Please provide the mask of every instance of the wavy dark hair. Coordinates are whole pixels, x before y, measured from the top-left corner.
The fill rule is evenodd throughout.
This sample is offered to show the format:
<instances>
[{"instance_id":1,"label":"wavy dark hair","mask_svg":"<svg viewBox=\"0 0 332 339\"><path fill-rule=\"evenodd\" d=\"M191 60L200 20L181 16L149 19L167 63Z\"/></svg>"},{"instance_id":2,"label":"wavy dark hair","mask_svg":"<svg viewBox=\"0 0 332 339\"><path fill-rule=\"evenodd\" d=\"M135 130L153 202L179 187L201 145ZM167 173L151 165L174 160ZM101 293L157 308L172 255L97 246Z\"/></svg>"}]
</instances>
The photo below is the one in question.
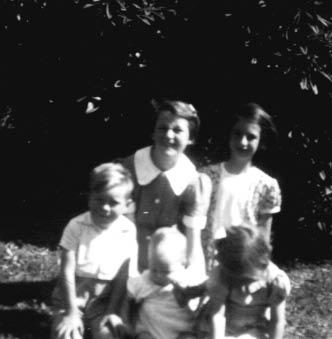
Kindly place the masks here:
<instances>
[{"instance_id":1,"label":"wavy dark hair","mask_svg":"<svg viewBox=\"0 0 332 339\"><path fill-rule=\"evenodd\" d=\"M277 136L277 130L273 120L270 114L268 114L264 108L258 104L253 102L249 102L240 106L234 112L229 122L229 132L239 120L246 120L255 123L259 125L261 129L261 135L259 147L259 150L265 150L268 148L268 144L272 142Z\"/></svg>"},{"instance_id":2,"label":"wavy dark hair","mask_svg":"<svg viewBox=\"0 0 332 339\"><path fill-rule=\"evenodd\" d=\"M222 263L222 267L233 276L241 276L253 269L258 269L262 270L266 269L269 263L271 254L272 248L265 238L255 229L243 226L233 226L228 229L226 238L221 242L217 248L218 252L218 261Z\"/></svg>"}]
</instances>

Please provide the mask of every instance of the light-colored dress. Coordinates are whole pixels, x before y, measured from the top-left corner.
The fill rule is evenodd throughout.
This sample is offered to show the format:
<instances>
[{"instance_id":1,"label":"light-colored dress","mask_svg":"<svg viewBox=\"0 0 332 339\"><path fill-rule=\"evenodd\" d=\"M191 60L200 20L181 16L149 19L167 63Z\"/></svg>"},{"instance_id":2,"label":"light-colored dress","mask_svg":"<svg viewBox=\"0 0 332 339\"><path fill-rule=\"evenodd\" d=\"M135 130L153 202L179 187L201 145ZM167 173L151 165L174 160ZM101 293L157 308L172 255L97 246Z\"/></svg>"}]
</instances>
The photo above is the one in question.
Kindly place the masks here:
<instances>
[{"instance_id":1,"label":"light-colored dress","mask_svg":"<svg viewBox=\"0 0 332 339\"><path fill-rule=\"evenodd\" d=\"M135 299L136 302L140 303L137 322L135 331L137 335L141 333L147 332L155 339L176 339L180 333L190 331L192 330L194 322L194 313L186 306L182 307L179 305L174 295L174 287L172 283L165 286L160 286L153 283L150 278L150 274L149 270L145 270L139 277L129 278L127 285L129 294L130 297Z\"/></svg>"},{"instance_id":2,"label":"light-colored dress","mask_svg":"<svg viewBox=\"0 0 332 339\"><path fill-rule=\"evenodd\" d=\"M233 174L228 172L225 167L225 162L215 165L213 165L205 171L211 173L213 185L213 196L210 210L211 216L209 221L212 233L213 239L220 239L225 237L227 227L240 225L252 227L257 227L260 221L260 217L265 214L274 214L280 212L281 202L281 195L279 186L277 180L256 167L252 166L245 171L238 174Z\"/></svg>"},{"instance_id":3,"label":"light-colored dress","mask_svg":"<svg viewBox=\"0 0 332 339\"><path fill-rule=\"evenodd\" d=\"M202 173L198 173L193 163L183 154L181 154L175 166L169 170L163 172L155 166L151 158L151 146L138 150L136 153L122 161L123 165L129 169L133 176L135 186L133 195L135 204L135 223L137 227L139 250L139 267L141 271L147 268L148 264L147 259L147 251L149 238L154 231L161 227L177 225L179 226L180 231L185 231L185 227L202 229L206 226L207 212L210 200L211 186L211 182L208 176Z\"/></svg>"}]
</instances>

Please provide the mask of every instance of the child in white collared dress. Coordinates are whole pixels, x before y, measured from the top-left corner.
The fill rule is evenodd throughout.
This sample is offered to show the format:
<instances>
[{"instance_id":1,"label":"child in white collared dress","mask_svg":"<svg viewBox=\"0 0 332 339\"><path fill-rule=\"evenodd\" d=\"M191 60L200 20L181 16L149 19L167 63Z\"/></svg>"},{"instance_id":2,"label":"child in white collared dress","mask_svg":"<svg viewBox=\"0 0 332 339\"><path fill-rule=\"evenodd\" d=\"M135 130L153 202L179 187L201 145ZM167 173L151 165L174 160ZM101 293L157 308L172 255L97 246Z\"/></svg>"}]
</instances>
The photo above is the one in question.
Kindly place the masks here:
<instances>
[{"instance_id":1,"label":"child in white collared dress","mask_svg":"<svg viewBox=\"0 0 332 339\"><path fill-rule=\"evenodd\" d=\"M258 153L263 150L267 151L268 142L276 132L272 118L260 105L253 103L249 103L239 107L235 112L230 126L229 139L229 156L226 161L206 167L204 171L210 174L213 184L213 189L208 224L212 234L212 238L217 242L224 238L228 227L239 225L244 225L255 228L265 236L267 240L271 241L271 229L273 216L281 210L281 194L279 185L277 180L266 173L256 166L254 160Z\"/></svg>"},{"instance_id":2,"label":"child in white collared dress","mask_svg":"<svg viewBox=\"0 0 332 339\"><path fill-rule=\"evenodd\" d=\"M192 105L181 101L164 100L160 102L154 102L154 106L157 113L157 118L153 135L153 145L139 150L129 157L125 159L123 163L132 173L135 185L133 195L136 208L134 219L137 227L139 248L139 266L140 272L148 267L147 255L149 238L156 229L167 226L178 225L180 230L187 236L187 265L205 272L205 262L201 242L201 230L205 227L211 191L211 182L208 176L202 173L198 173L194 165L184 153L185 149L194 142L198 132L200 122L196 111Z\"/></svg>"}]
</instances>

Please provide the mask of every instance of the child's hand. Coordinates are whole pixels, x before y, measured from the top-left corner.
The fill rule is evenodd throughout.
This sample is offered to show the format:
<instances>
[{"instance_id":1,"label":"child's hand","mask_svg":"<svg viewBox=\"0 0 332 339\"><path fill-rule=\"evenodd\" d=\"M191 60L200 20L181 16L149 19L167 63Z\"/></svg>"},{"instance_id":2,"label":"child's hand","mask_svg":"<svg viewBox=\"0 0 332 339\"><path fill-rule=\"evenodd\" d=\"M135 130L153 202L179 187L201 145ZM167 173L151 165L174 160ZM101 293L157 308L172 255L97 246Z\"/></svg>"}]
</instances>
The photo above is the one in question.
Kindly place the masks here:
<instances>
[{"instance_id":1,"label":"child's hand","mask_svg":"<svg viewBox=\"0 0 332 339\"><path fill-rule=\"evenodd\" d=\"M69 339L81 339L83 335L84 329L83 323L78 313L72 313L74 314L69 314L64 316L60 323L56 325L55 331L57 335L58 338Z\"/></svg>"},{"instance_id":2,"label":"child's hand","mask_svg":"<svg viewBox=\"0 0 332 339\"><path fill-rule=\"evenodd\" d=\"M128 325L125 324L122 319L118 315L114 314L107 314L109 315L105 315L101 321L100 326L103 327L108 327L115 338L122 338L126 336L126 335L130 335L133 333L132 332Z\"/></svg>"}]
</instances>

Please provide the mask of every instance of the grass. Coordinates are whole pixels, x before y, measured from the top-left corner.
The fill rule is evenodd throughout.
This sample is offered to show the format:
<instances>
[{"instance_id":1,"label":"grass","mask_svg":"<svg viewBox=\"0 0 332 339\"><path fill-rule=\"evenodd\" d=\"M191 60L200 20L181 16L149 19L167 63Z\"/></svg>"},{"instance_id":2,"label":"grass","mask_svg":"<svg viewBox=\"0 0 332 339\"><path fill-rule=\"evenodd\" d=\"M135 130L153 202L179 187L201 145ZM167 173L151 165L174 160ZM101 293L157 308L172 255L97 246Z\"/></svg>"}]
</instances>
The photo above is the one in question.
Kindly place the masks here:
<instances>
[{"instance_id":1,"label":"grass","mask_svg":"<svg viewBox=\"0 0 332 339\"><path fill-rule=\"evenodd\" d=\"M52 251L47 248L34 246L29 244L18 246L14 242L5 243L0 241L0 339L46 339L49 335L49 322L51 313L49 299L58 271L58 257L56 251Z\"/></svg>"},{"instance_id":2,"label":"grass","mask_svg":"<svg viewBox=\"0 0 332 339\"><path fill-rule=\"evenodd\" d=\"M332 338L332 261L325 262L304 264L297 262L287 267L283 267L290 277L292 284L292 288L291 295L288 302L287 309L287 320L286 339L299 338L303 338L328 339Z\"/></svg>"},{"instance_id":3,"label":"grass","mask_svg":"<svg viewBox=\"0 0 332 339\"><path fill-rule=\"evenodd\" d=\"M19 246L12 242L0 242L0 339L44 339L48 337L50 313L51 314L49 299L58 271L57 252L44 247L39 247L28 244ZM314 263L307 263L295 262L280 266L288 273L292 283L292 291L287 304L287 323L285 339L301 338L332 339L332 261Z\"/></svg>"}]
</instances>

